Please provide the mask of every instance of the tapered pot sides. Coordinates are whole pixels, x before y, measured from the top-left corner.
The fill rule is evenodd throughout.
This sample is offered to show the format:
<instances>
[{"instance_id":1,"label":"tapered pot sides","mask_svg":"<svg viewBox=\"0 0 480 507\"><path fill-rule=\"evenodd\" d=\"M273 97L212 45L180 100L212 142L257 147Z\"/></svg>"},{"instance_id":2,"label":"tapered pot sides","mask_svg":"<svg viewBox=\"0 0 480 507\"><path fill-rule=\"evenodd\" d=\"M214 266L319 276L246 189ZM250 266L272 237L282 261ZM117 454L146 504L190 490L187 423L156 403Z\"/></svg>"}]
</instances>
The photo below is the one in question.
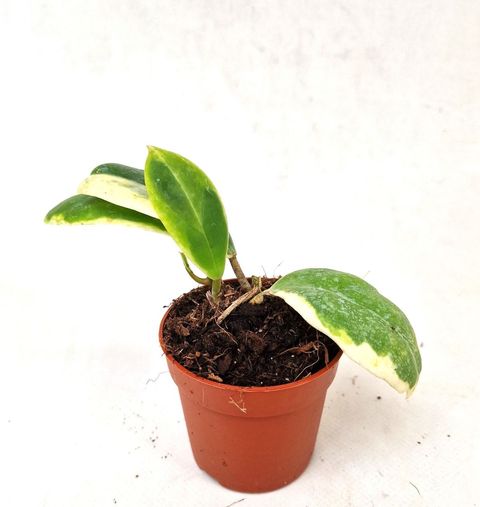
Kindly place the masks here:
<instances>
[{"instance_id":1,"label":"tapered pot sides","mask_svg":"<svg viewBox=\"0 0 480 507\"><path fill-rule=\"evenodd\" d=\"M182 366L170 355L166 353L170 373L179 390L192 450L198 466L227 488L244 492L266 492L285 486L300 476L309 463L315 444L327 390L334 378L342 352L340 350L327 367L305 379L278 386L264 387L241 387L222 384L199 377ZM168 310L160 325L159 337L162 348L166 352L162 329L169 314Z\"/></svg>"}]
</instances>

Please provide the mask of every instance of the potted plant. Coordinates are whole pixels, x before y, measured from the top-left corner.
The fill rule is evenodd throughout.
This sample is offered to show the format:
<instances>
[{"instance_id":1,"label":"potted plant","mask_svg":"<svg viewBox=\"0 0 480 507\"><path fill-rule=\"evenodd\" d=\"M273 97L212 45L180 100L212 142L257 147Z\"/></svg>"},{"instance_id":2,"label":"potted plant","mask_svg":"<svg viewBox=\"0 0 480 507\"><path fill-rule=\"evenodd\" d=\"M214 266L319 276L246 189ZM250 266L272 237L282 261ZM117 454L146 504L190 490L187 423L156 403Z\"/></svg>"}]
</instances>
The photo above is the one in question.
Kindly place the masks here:
<instances>
[{"instance_id":1,"label":"potted plant","mask_svg":"<svg viewBox=\"0 0 480 507\"><path fill-rule=\"evenodd\" d=\"M348 273L318 268L299 270L276 279L245 276L239 263L221 200L212 182L198 167L184 157L156 147L149 147L144 171L119 164L98 165L80 186L76 195L60 203L45 216L46 223L66 224L117 223L136 226L171 236L178 246L185 270L200 286L175 300L161 321L159 339L166 356L170 372L179 389L193 453L198 465L225 486L239 491L254 492L273 490L291 482L303 472L313 451L327 389L333 380L342 352L400 392L410 395L416 386L421 368L421 359L413 329L402 311L365 281ZM236 276L233 280L222 280L227 260ZM194 274L191 263L201 270L203 275Z\"/></svg>"}]
</instances>

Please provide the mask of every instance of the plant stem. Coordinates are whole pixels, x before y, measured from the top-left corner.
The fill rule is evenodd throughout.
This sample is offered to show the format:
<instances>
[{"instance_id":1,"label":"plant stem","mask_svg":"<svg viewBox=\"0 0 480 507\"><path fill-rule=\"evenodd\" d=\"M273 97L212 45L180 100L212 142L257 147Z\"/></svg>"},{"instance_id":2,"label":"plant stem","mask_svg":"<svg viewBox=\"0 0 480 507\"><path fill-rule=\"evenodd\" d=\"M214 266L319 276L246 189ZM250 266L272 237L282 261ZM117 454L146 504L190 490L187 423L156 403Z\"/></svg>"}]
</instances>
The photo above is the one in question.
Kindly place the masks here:
<instances>
[{"instance_id":1,"label":"plant stem","mask_svg":"<svg viewBox=\"0 0 480 507\"><path fill-rule=\"evenodd\" d=\"M231 234L228 234L228 242L227 257L240 285L243 291L249 291L252 287L248 281L238 261L237 256L237 250L233 241Z\"/></svg>"},{"instance_id":2,"label":"plant stem","mask_svg":"<svg viewBox=\"0 0 480 507\"><path fill-rule=\"evenodd\" d=\"M218 280L211 280L211 291L212 299L214 303L217 303L219 298L220 293L222 284L222 280L220 279L216 279Z\"/></svg>"},{"instance_id":3,"label":"plant stem","mask_svg":"<svg viewBox=\"0 0 480 507\"><path fill-rule=\"evenodd\" d=\"M231 235L229 235L229 240L227 252L227 258L228 258L235 275L237 278L243 291L248 291L252 288L245 275L240 265L236 256L237 254L235 246Z\"/></svg>"},{"instance_id":4,"label":"plant stem","mask_svg":"<svg viewBox=\"0 0 480 507\"><path fill-rule=\"evenodd\" d=\"M233 243L233 239L229 233L229 240L227 250L227 258L229 258L236 255L237 254L234 242Z\"/></svg>"},{"instance_id":5,"label":"plant stem","mask_svg":"<svg viewBox=\"0 0 480 507\"><path fill-rule=\"evenodd\" d=\"M192 270L185 255L181 252L180 255L181 255L184 266L187 272L192 279L198 283L209 286L211 284L211 280L208 278L203 278L196 275Z\"/></svg>"},{"instance_id":6,"label":"plant stem","mask_svg":"<svg viewBox=\"0 0 480 507\"><path fill-rule=\"evenodd\" d=\"M235 256L229 258L229 261L234 272L238 280L243 291L248 291L252 288L246 277L237 259L236 255L233 255Z\"/></svg>"},{"instance_id":7,"label":"plant stem","mask_svg":"<svg viewBox=\"0 0 480 507\"><path fill-rule=\"evenodd\" d=\"M250 300L250 304L262 304L264 300L264 297L262 291L261 293L262 285L262 277L252 276L252 285L257 288L259 293L255 297Z\"/></svg>"}]
</instances>

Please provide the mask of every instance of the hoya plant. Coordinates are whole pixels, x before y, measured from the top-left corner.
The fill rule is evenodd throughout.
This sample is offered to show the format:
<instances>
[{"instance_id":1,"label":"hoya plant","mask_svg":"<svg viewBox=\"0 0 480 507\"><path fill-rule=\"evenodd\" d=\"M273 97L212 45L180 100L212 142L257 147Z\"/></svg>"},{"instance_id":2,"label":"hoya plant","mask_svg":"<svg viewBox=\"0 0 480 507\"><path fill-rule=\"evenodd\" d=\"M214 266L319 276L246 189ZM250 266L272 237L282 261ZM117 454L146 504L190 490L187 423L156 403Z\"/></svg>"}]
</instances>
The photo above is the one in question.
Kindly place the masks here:
<instances>
[{"instance_id":1,"label":"hoya plant","mask_svg":"<svg viewBox=\"0 0 480 507\"><path fill-rule=\"evenodd\" d=\"M302 269L283 276L267 289L261 291L261 280L255 277L249 282L242 271L228 226L224 207L215 186L203 171L185 157L150 145L144 171L115 163L99 165L80 185L77 194L56 205L45 217L46 224L78 224L115 223L139 227L171 236L178 246L185 269L195 281L210 288L206 295L214 306L222 296L222 277L228 260L245 294L226 310L231 311L235 305L251 299L260 304L263 295L275 296L282 299L302 316L309 324L329 337L353 360L375 375L383 379L399 392L411 395L417 383L421 369L421 359L414 331L404 313L394 304L361 278L339 271L323 268ZM191 263L202 272L203 276L194 273Z\"/></svg>"}]
</instances>

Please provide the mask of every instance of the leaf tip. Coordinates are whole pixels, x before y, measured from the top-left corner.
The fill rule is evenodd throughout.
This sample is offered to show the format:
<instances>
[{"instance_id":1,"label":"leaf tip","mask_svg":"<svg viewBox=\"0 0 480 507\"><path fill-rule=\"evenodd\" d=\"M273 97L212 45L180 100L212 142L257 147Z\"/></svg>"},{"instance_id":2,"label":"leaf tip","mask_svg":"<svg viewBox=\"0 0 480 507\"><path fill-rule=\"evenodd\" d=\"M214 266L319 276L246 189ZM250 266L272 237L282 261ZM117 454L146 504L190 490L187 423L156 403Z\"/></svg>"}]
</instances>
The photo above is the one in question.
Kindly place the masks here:
<instances>
[{"instance_id":1,"label":"leaf tip","mask_svg":"<svg viewBox=\"0 0 480 507\"><path fill-rule=\"evenodd\" d=\"M163 150L155 146L151 145L147 145L148 155L157 155L157 156L162 154Z\"/></svg>"},{"instance_id":2,"label":"leaf tip","mask_svg":"<svg viewBox=\"0 0 480 507\"><path fill-rule=\"evenodd\" d=\"M56 210L58 206L57 206L53 208L44 216L43 221L46 224L50 224L55 223L56 211Z\"/></svg>"},{"instance_id":3,"label":"leaf tip","mask_svg":"<svg viewBox=\"0 0 480 507\"><path fill-rule=\"evenodd\" d=\"M405 392L405 396L407 400L408 399L411 397L415 390L417 386L418 382L418 379L417 382L412 386L408 386L408 388Z\"/></svg>"}]
</instances>

